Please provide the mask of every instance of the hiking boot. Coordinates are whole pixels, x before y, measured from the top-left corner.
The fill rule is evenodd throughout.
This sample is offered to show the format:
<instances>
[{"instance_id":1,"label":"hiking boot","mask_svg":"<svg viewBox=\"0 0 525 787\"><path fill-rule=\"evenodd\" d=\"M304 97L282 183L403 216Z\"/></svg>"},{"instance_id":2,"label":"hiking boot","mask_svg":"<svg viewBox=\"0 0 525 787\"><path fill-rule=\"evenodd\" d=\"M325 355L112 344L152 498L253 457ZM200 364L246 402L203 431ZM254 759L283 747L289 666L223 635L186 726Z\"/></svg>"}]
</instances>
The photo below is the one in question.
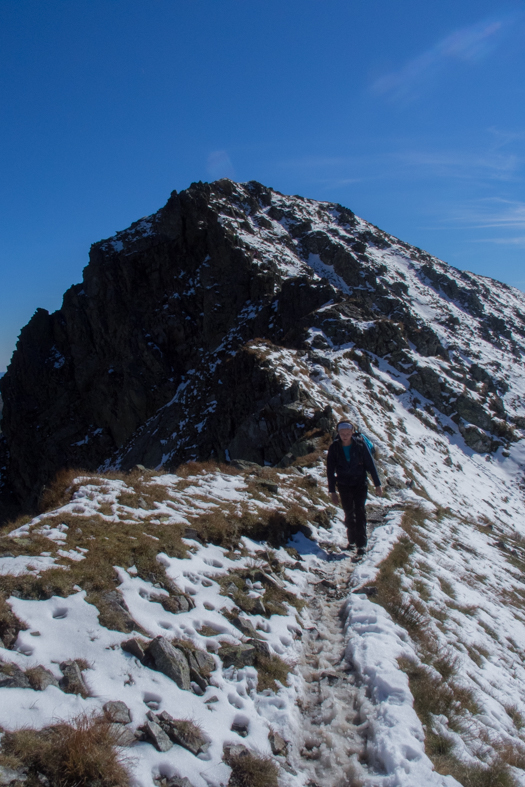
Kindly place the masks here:
<instances>
[{"instance_id":1,"label":"hiking boot","mask_svg":"<svg viewBox=\"0 0 525 787\"><path fill-rule=\"evenodd\" d=\"M358 556L362 556L365 555L366 551L366 547L359 547L357 550L357 554Z\"/></svg>"}]
</instances>

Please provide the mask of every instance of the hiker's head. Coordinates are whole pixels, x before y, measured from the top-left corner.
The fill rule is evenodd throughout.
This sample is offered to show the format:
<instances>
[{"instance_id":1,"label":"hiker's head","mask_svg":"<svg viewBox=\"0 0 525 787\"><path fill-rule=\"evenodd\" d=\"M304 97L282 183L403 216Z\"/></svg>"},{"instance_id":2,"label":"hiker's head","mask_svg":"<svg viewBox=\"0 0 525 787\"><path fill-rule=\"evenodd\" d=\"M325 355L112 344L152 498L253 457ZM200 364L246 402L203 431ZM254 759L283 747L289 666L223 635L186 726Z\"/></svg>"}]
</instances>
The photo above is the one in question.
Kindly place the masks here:
<instances>
[{"instance_id":1,"label":"hiker's head","mask_svg":"<svg viewBox=\"0 0 525 787\"><path fill-rule=\"evenodd\" d=\"M350 442L354 433L355 429L354 425L349 421L344 420L338 423L337 430L342 443L347 446Z\"/></svg>"}]
</instances>

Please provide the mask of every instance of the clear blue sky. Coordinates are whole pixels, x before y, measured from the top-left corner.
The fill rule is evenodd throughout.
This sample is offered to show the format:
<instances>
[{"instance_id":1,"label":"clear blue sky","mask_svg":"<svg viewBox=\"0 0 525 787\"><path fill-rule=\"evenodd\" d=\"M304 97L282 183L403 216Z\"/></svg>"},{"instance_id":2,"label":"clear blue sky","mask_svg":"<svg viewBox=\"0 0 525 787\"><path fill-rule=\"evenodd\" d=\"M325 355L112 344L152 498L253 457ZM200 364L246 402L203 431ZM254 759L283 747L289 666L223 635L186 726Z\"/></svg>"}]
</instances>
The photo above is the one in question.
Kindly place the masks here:
<instances>
[{"instance_id":1,"label":"clear blue sky","mask_svg":"<svg viewBox=\"0 0 525 787\"><path fill-rule=\"evenodd\" d=\"M53 310L60 307L62 294L70 284L80 281L90 245L163 206L172 189L182 190L194 181L228 176L241 181L256 179L283 192L340 202L385 230L456 265L525 288L525 2L375 0L0 0L0 372L8 364L18 333L38 306Z\"/></svg>"}]
</instances>

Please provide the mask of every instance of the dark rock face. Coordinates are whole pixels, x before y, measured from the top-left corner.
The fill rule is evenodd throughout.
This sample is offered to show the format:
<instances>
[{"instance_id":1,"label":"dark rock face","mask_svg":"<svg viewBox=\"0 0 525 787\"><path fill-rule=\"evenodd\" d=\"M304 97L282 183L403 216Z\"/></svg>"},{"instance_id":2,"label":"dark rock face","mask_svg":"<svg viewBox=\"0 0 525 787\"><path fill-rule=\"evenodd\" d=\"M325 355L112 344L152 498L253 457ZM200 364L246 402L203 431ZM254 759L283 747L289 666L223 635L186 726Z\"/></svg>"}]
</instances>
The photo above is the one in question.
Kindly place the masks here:
<instances>
[{"instance_id":1,"label":"dark rock face","mask_svg":"<svg viewBox=\"0 0 525 787\"><path fill-rule=\"evenodd\" d=\"M313 439L334 428L330 393L314 383L325 351L353 347L355 360L368 375L379 360L400 375L412 375L408 385L447 417L454 417L465 435L472 425L487 437L474 442L492 449L510 436L503 427L523 414L508 411L506 371L490 352L516 360L524 351L525 296L510 288L453 268L373 227L342 206L282 195L255 182L237 184L224 180L211 184L194 184L181 194L173 193L163 209L110 239L93 245L82 282L66 291L61 309L52 315L39 308L21 334L10 366L0 385L4 405L0 446L0 499L5 513L8 499L34 505L42 489L63 466L95 470L112 466L128 469L137 464L170 469L187 460L211 458L285 466L311 449Z\"/></svg>"}]
</instances>

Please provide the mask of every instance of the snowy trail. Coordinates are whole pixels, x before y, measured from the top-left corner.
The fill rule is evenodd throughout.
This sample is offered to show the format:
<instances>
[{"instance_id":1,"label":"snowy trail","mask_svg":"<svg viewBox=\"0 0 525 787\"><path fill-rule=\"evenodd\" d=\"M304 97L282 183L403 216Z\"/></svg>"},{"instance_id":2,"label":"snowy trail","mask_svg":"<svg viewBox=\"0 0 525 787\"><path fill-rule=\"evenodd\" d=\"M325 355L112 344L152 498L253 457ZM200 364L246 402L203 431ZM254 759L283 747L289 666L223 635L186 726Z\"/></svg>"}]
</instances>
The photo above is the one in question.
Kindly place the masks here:
<instances>
[{"instance_id":1,"label":"snowy trail","mask_svg":"<svg viewBox=\"0 0 525 787\"><path fill-rule=\"evenodd\" d=\"M356 683L355 675L345 658L345 644L343 611L344 601L348 596L353 564L348 558L325 563L322 569L313 569L317 578L310 583L311 595L309 606L311 624L304 635L304 648L301 661L297 668L304 680L304 695L300 709L302 714L301 734L291 758L294 768L305 776L309 787L342 787L352 784L357 777L365 775L361 763L366 751L366 710L368 703L364 692Z\"/></svg>"}]
</instances>

